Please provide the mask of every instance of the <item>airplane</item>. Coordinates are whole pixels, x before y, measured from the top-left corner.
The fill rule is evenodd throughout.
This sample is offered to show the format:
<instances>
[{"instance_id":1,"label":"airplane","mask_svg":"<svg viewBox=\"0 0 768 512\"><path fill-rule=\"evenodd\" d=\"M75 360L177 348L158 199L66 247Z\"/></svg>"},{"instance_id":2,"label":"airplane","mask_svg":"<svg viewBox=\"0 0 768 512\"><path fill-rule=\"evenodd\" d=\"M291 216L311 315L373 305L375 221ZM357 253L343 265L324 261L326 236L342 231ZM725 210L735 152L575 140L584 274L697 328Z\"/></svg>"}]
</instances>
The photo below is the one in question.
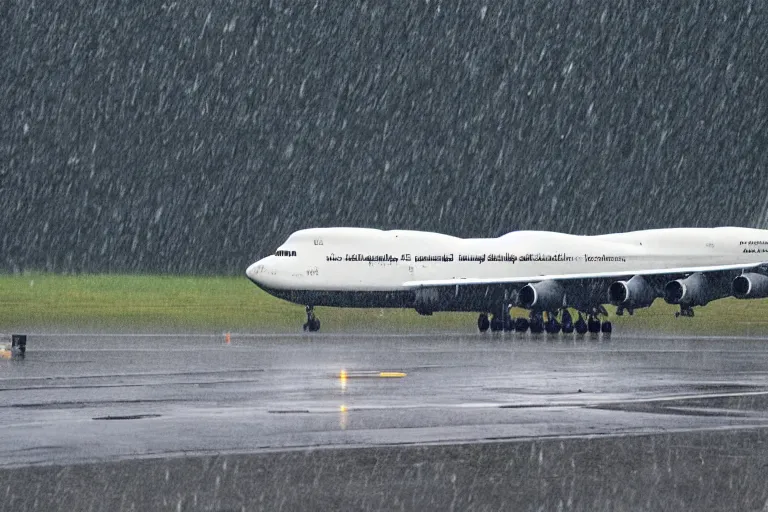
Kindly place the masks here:
<instances>
[{"instance_id":1,"label":"airplane","mask_svg":"<svg viewBox=\"0 0 768 512\"><path fill-rule=\"evenodd\" d=\"M348 227L308 228L292 233L274 254L252 263L246 270L247 278L271 295L306 307L305 331L319 331L321 322L314 312L314 306L362 308L414 308L421 316L439 312L478 312L478 330L482 331L611 333L611 321L599 319L608 314L604 304L616 305L618 315L650 306L658 298L681 307L675 316L694 317L694 308L731 295L743 299L768 297L768 230L735 227L659 229L589 236L542 231L515 231L496 238L462 238L431 232ZM529 318L511 318L510 307L525 308ZM579 313L575 322L569 309Z\"/></svg>"}]
</instances>

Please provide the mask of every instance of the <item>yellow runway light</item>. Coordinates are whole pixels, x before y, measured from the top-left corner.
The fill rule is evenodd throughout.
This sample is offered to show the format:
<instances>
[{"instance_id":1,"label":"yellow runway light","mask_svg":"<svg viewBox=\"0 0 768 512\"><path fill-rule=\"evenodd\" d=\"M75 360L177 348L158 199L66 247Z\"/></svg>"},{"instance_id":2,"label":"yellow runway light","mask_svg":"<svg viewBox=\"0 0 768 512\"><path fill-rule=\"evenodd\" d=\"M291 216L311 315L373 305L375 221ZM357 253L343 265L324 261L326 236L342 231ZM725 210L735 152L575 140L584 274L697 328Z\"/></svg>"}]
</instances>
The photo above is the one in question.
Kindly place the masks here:
<instances>
[{"instance_id":1,"label":"yellow runway light","mask_svg":"<svg viewBox=\"0 0 768 512\"><path fill-rule=\"evenodd\" d=\"M338 374L338 378L344 381L348 379L359 378L402 378L407 376L407 374L403 372L383 371L349 371L343 370Z\"/></svg>"}]
</instances>

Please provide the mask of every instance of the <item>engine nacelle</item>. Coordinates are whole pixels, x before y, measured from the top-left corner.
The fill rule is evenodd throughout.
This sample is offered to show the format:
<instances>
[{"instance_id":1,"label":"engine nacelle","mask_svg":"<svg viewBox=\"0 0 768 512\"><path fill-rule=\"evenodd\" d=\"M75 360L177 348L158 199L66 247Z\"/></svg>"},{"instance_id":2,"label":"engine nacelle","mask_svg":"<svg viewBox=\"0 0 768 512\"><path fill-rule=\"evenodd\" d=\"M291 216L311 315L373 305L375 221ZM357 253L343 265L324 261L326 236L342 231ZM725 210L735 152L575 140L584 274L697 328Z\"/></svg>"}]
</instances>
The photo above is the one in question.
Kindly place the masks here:
<instances>
[{"instance_id":1,"label":"engine nacelle","mask_svg":"<svg viewBox=\"0 0 768 512\"><path fill-rule=\"evenodd\" d=\"M562 286L556 281L543 281L538 283L531 283L521 288L518 294L518 304L523 308L541 311L556 311L565 306L565 292Z\"/></svg>"},{"instance_id":2,"label":"engine nacelle","mask_svg":"<svg viewBox=\"0 0 768 512\"><path fill-rule=\"evenodd\" d=\"M716 299L726 297L730 294L730 290L726 287L720 286L710 282L706 275L700 273L695 273L684 279L671 281L666 284L664 292L664 300L670 304L680 304L686 306L703 306Z\"/></svg>"},{"instance_id":3,"label":"engine nacelle","mask_svg":"<svg viewBox=\"0 0 768 512\"><path fill-rule=\"evenodd\" d=\"M437 288L420 288L415 291L415 296L414 305L417 312L422 315L432 315L433 312L439 309L441 299L439 291Z\"/></svg>"},{"instance_id":4,"label":"engine nacelle","mask_svg":"<svg viewBox=\"0 0 768 512\"><path fill-rule=\"evenodd\" d=\"M608 294L610 303L616 306L631 308L641 308L650 306L657 297L653 289L642 276L634 276L628 281L618 281L613 283L609 288Z\"/></svg>"},{"instance_id":5,"label":"engine nacelle","mask_svg":"<svg viewBox=\"0 0 768 512\"><path fill-rule=\"evenodd\" d=\"M745 273L735 278L732 283L732 292L735 297L740 299L763 298L768 297L768 276L755 273Z\"/></svg>"}]
</instances>

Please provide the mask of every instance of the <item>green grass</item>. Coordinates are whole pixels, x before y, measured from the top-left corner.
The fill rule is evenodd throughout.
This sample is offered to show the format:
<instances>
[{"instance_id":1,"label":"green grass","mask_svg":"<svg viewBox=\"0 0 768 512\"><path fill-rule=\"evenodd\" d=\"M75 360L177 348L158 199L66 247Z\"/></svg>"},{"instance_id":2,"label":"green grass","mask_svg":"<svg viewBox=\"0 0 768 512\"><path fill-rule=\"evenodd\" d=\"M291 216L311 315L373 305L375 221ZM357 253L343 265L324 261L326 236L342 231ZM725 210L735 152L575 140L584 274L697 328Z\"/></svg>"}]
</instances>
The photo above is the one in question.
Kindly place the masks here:
<instances>
[{"instance_id":1,"label":"green grass","mask_svg":"<svg viewBox=\"0 0 768 512\"><path fill-rule=\"evenodd\" d=\"M0 275L0 331L27 330L113 331L128 332L156 331L249 332L298 332L304 320L304 308L269 296L243 277L159 276L151 275L64 275L32 273L17 275ZM675 308L658 299L652 308L640 310L632 317L612 317L617 330L639 330L666 333L759 334L768 333L768 300L741 301L734 299L725 299L697 309L695 318L674 318ZM438 313L428 317L420 316L412 310L388 309L352 309L316 308L324 332L345 331L381 331L394 332L455 330L473 333L476 329L476 315L465 313ZM515 316L525 313L515 309Z\"/></svg>"},{"instance_id":2,"label":"green grass","mask_svg":"<svg viewBox=\"0 0 768 512\"><path fill-rule=\"evenodd\" d=\"M198 331L211 332L268 331L299 332L305 319L304 307L286 302L268 295L243 277L216 277L149 275L65 275L31 273L19 275L0 275L0 331L54 329L77 331L105 330L127 332L154 330L167 331ZM463 314L422 317L412 310L388 309L352 309L316 308L324 331L387 329L391 330L471 328L475 320L474 315Z\"/></svg>"}]
</instances>

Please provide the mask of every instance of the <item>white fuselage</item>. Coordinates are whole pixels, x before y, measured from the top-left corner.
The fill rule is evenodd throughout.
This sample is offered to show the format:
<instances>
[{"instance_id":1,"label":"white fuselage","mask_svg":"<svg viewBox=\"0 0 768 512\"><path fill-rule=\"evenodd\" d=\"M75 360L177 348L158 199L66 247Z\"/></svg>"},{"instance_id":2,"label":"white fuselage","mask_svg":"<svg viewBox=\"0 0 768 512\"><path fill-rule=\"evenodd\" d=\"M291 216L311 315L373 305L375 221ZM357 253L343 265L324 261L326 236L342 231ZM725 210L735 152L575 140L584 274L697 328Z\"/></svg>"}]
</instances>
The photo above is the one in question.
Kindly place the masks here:
<instances>
[{"instance_id":1,"label":"white fuselage","mask_svg":"<svg viewBox=\"0 0 768 512\"><path fill-rule=\"evenodd\" d=\"M349 292L395 292L407 290L406 282L444 279L483 278L490 279L521 276L638 270L648 268L674 268L734 264L748 264L765 261L768 254L768 231L746 228L724 227L720 228L681 228L652 230L593 236L581 236L549 232L521 231L490 239L463 239L435 233L411 231L385 231L362 228L320 228L301 230L291 235L275 254L253 263L246 271L253 282L269 291L290 290Z\"/></svg>"}]
</instances>

